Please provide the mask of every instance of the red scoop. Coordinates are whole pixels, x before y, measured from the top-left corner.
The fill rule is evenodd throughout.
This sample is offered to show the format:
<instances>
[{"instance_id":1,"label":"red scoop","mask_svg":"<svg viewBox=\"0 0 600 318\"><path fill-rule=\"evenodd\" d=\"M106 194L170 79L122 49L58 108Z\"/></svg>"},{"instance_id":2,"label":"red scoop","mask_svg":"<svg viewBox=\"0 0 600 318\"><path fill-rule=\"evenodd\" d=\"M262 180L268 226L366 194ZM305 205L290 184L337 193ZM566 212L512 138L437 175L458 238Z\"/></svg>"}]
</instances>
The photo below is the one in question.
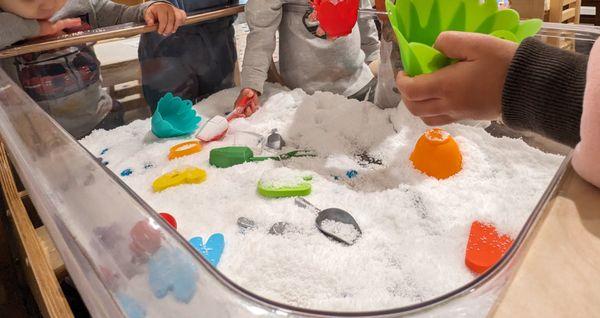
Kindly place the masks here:
<instances>
[{"instance_id":1,"label":"red scoop","mask_svg":"<svg viewBox=\"0 0 600 318\"><path fill-rule=\"evenodd\" d=\"M322 29L327 33L328 37L340 37L345 36L351 33L353 28L356 23L358 18L359 0L313 0L312 4L315 9L317 19Z\"/></svg>"},{"instance_id":2,"label":"red scoop","mask_svg":"<svg viewBox=\"0 0 600 318\"><path fill-rule=\"evenodd\" d=\"M228 122L232 120L237 118L241 118L245 117L244 111L248 105L250 98L246 96L244 96L235 106L234 110L229 114L226 118Z\"/></svg>"}]
</instances>

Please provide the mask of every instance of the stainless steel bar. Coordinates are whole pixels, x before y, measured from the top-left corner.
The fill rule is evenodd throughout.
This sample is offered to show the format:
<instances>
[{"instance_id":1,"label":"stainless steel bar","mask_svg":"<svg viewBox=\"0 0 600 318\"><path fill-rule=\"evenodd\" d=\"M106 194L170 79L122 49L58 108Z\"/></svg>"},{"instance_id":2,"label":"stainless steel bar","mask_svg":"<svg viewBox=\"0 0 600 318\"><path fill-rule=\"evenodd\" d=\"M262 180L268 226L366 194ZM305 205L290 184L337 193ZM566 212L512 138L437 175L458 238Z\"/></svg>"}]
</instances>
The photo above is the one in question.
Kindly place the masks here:
<instances>
[{"instance_id":1,"label":"stainless steel bar","mask_svg":"<svg viewBox=\"0 0 600 318\"><path fill-rule=\"evenodd\" d=\"M373 9L363 8L358 11L360 16L369 16L376 17L383 16L387 16L389 13L385 11L379 11L375 9Z\"/></svg>"},{"instance_id":2,"label":"stainless steel bar","mask_svg":"<svg viewBox=\"0 0 600 318\"><path fill-rule=\"evenodd\" d=\"M379 11L375 9L367 8L359 8L358 12L360 16L370 16L374 17L383 16L387 16L389 12L383 11ZM302 4L294 2L288 2L284 1L284 4L289 7L293 7L299 10L307 10L312 7L308 4Z\"/></svg>"},{"instance_id":3,"label":"stainless steel bar","mask_svg":"<svg viewBox=\"0 0 600 318\"><path fill-rule=\"evenodd\" d=\"M156 31L158 26L147 26L141 23L127 23L114 26L95 29L88 31L57 37L38 42L8 48L0 51L0 58L7 58L25 54L55 49L115 38L128 37ZM208 12L198 14L190 16L185 20L185 25L194 24L219 18L233 15L244 11L244 5L235 5Z\"/></svg>"}]
</instances>

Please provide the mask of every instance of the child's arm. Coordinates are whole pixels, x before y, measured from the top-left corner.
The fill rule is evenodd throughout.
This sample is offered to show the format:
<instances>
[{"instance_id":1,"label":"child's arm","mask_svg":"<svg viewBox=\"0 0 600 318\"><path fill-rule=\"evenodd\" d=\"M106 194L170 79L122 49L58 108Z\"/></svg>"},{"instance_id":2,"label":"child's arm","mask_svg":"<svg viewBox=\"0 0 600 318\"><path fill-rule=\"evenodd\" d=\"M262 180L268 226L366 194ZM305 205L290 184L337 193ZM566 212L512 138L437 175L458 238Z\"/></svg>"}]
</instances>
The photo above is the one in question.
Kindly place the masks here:
<instances>
[{"instance_id":1,"label":"child's arm","mask_svg":"<svg viewBox=\"0 0 600 318\"><path fill-rule=\"evenodd\" d=\"M547 45L533 38L528 38L523 41L516 52L508 70L502 94L502 117L505 124L512 128L530 130L572 147L579 142L583 98L586 85L586 71L589 57Z\"/></svg>"},{"instance_id":2,"label":"child's arm","mask_svg":"<svg viewBox=\"0 0 600 318\"><path fill-rule=\"evenodd\" d=\"M40 26L37 20L33 20L25 19L11 13L1 12L0 15L0 48L4 48L19 41L36 36L40 33Z\"/></svg>"},{"instance_id":3,"label":"child's arm","mask_svg":"<svg viewBox=\"0 0 600 318\"><path fill-rule=\"evenodd\" d=\"M281 21L283 0L249 0L246 6L246 18L250 31L247 37L241 79L241 87L251 89L260 94L263 90L263 85L267 78L267 74L276 45L275 35Z\"/></svg>"},{"instance_id":4,"label":"child's arm","mask_svg":"<svg viewBox=\"0 0 600 318\"><path fill-rule=\"evenodd\" d=\"M158 34L169 34L175 32L179 26L184 23L186 16L185 12L172 6L168 1L149 1L136 6L129 6L115 3L109 0L92 0L98 24L98 27L111 26L131 22L145 22L149 25L159 24Z\"/></svg>"},{"instance_id":5,"label":"child's arm","mask_svg":"<svg viewBox=\"0 0 600 318\"><path fill-rule=\"evenodd\" d=\"M378 32L373 18L369 17L360 17L359 15L358 23L361 39L361 48L365 54L365 62L368 64L380 58L380 44L378 36ZM361 8L365 8L372 9L371 1L367 0L361 0Z\"/></svg>"},{"instance_id":6,"label":"child's arm","mask_svg":"<svg viewBox=\"0 0 600 318\"><path fill-rule=\"evenodd\" d=\"M250 31L247 37L242 71L241 76L241 85L242 89L235 103L235 107L245 106L244 113L245 116L251 116L258 108L260 103L258 95L262 94L264 83L268 76L268 71L276 45L275 35L281 21L283 0L249 0L246 6L246 18Z\"/></svg>"},{"instance_id":7,"label":"child's arm","mask_svg":"<svg viewBox=\"0 0 600 318\"><path fill-rule=\"evenodd\" d=\"M0 50L15 43L26 39L49 35L57 34L67 28L77 27L81 25L81 21L79 18L73 19L65 19L54 22L46 21L39 21L31 19L26 19L14 14L6 12L0 12Z\"/></svg>"},{"instance_id":8,"label":"child's arm","mask_svg":"<svg viewBox=\"0 0 600 318\"><path fill-rule=\"evenodd\" d=\"M598 154L600 154L600 41L596 41L590 53L587 72L586 85L583 103L583 111L581 119L581 140L575 149L572 161L573 168L585 179L597 187L600 187L600 165L598 165Z\"/></svg>"},{"instance_id":9,"label":"child's arm","mask_svg":"<svg viewBox=\"0 0 600 318\"><path fill-rule=\"evenodd\" d=\"M533 38L525 39L517 48L517 44L486 35L460 32L444 32L436 40L435 47L447 56L460 61L430 74L420 75L412 78L400 73L397 78L397 84L404 102L413 115L418 116L428 125L439 126L466 119L487 120L495 120L501 115L505 124L511 128L530 130L570 146L574 146L580 139L579 130L586 77L587 57L546 45Z\"/></svg>"}]
</instances>

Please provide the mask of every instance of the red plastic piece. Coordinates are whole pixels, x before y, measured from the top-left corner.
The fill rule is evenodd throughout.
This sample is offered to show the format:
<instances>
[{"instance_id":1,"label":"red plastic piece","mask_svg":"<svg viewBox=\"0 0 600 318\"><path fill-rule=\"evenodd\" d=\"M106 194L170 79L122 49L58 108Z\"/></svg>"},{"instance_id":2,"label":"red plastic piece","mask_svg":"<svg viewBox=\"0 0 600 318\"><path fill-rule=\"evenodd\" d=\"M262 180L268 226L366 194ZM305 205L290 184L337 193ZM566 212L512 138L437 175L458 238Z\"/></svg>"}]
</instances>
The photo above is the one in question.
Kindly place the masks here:
<instances>
[{"instance_id":1,"label":"red plastic piece","mask_svg":"<svg viewBox=\"0 0 600 318\"><path fill-rule=\"evenodd\" d=\"M159 230L154 228L150 225L148 221L138 221L130 231L130 236L132 240L130 248L136 255L141 256L145 254L154 254L161 246L161 234Z\"/></svg>"},{"instance_id":2,"label":"red plastic piece","mask_svg":"<svg viewBox=\"0 0 600 318\"><path fill-rule=\"evenodd\" d=\"M247 96L243 96L241 100L237 103L236 104L234 110L226 117L227 121L232 121L233 119L240 118L244 118L245 116L244 112L250 101L250 98Z\"/></svg>"},{"instance_id":3,"label":"red plastic piece","mask_svg":"<svg viewBox=\"0 0 600 318\"><path fill-rule=\"evenodd\" d=\"M248 103L250 100L251 99L247 96L243 96L241 100L235 105L238 106L243 106L245 107Z\"/></svg>"},{"instance_id":4,"label":"red plastic piece","mask_svg":"<svg viewBox=\"0 0 600 318\"><path fill-rule=\"evenodd\" d=\"M483 223L479 221L472 222L472 224L466 251L465 263L467 267L477 274L481 274L497 263L512 245L514 241L508 236L499 234L493 225Z\"/></svg>"},{"instance_id":5,"label":"red plastic piece","mask_svg":"<svg viewBox=\"0 0 600 318\"><path fill-rule=\"evenodd\" d=\"M159 213L161 217L175 229L177 229L177 224L176 220L171 214L167 213Z\"/></svg>"},{"instance_id":6,"label":"red plastic piece","mask_svg":"<svg viewBox=\"0 0 600 318\"><path fill-rule=\"evenodd\" d=\"M316 16L321 28L325 31L328 37L340 37L349 35L357 22L359 6L359 0L313 0L313 6L316 12Z\"/></svg>"}]
</instances>

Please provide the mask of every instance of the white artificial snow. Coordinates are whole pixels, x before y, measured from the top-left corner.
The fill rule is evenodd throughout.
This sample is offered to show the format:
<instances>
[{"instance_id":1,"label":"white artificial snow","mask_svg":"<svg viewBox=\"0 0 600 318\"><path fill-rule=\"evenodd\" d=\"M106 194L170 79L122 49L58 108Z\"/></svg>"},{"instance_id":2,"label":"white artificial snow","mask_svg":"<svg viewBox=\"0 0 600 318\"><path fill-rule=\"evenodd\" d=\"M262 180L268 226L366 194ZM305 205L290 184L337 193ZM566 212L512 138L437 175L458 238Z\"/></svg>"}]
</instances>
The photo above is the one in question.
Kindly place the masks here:
<instances>
[{"instance_id":1,"label":"white artificial snow","mask_svg":"<svg viewBox=\"0 0 600 318\"><path fill-rule=\"evenodd\" d=\"M353 225L339 222L332 220L326 220L321 223L321 228L325 231L339 238L348 243L354 242L359 235L359 233Z\"/></svg>"},{"instance_id":2,"label":"white artificial snow","mask_svg":"<svg viewBox=\"0 0 600 318\"><path fill-rule=\"evenodd\" d=\"M447 140L450 136L451 135L447 132L443 130L438 129L434 129L427 132L426 135L427 139L433 141L439 142L443 142Z\"/></svg>"},{"instance_id":3,"label":"white artificial snow","mask_svg":"<svg viewBox=\"0 0 600 318\"><path fill-rule=\"evenodd\" d=\"M307 182L305 177L311 175L300 171L290 169L285 167L280 167L282 168L278 168L265 171L260 179L261 184L265 187L272 188L296 187Z\"/></svg>"},{"instance_id":4,"label":"white artificial snow","mask_svg":"<svg viewBox=\"0 0 600 318\"><path fill-rule=\"evenodd\" d=\"M108 167L118 175L125 169L132 169L134 173L121 179L157 211L170 213L176 218L181 235L188 239L197 236L209 237L212 233L223 233L227 244L218 269L239 285L263 297L300 307L341 311L358 311L395 308L428 300L460 287L476 277L464 266L464 254L471 223L476 220L494 224L502 234L516 236L547 186L563 158L533 149L520 140L492 137L480 128L454 124L443 127L459 144L463 157L463 170L449 179L439 180L425 176L414 169L409 159L413 146L427 127L407 113L402 105L396 110L381 110L369 103L359 102L329 93L319 93L309 96L300 90L286 91L278 87L267 86L260 110L250 118L233 120L224 141L206 144L201 152L171 161L167 159L170 147L193 138L156 139L150 131L150 120L138 121L111 131L97 131L81 141L90 152L108 162ZM329 239L316 229L314 212L295 206L293 198L267 199L257 194L257 183L265 173L284 166L291 171L311 171L313 192L307 199L320 208L338 207L354 215L363 233L353 246L345 246ZM275 128L287 141L286 151L293 149L312 149L318 152L318 158L295 158L284 162L268 161L240 165L225 169L210 168L207 160L211 148L232 145L237 131L253 132L266 136ZM195 166L206 170L208 177L203 184L183 185L154 194L151 184L160 175L183 166ZM197 105L197 110L207 119L231 109L239 90L231 89L216 94ZM278 236L267 234L276 222L286 222L297 229ZM239 217L247 217L256 223L258 229L242 233L236 223ZM382 164L360 164L355 157L362 152L381 160ZM358 174L350 178L346 173L352 170Z\"/></svg>"}]
</instances>

